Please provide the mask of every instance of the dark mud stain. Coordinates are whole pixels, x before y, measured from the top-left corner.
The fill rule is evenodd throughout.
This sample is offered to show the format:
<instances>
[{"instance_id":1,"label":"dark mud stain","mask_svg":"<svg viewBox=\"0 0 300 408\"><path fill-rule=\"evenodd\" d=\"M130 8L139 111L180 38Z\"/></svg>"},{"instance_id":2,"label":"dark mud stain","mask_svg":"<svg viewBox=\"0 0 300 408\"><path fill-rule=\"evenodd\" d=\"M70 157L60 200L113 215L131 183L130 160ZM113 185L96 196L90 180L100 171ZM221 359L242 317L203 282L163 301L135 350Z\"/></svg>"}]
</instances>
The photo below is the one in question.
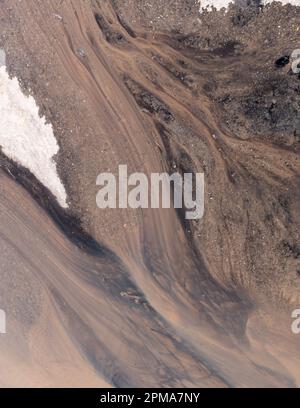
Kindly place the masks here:
<instances>
[{"instance_id":1,"label":"dark mud stain","mask_svg":"<svg viewBox=\"0 0 300 408\"><path fill-rule=\"evenodd\" d=\"M110 381L115 387L127 387L136 383L133 378L130 378L126 367L121 367L118 361L110 351L106 344L102 341L99 338L92 328L88 325L72 307L66 303L65 299L60 295L58 291L53 288L51 291L54 298L60 310L63 314L63 321L67 328L67 332L70 333L73 340L79 349L92 365L96 371L105 375L106 379Z\"/></svg>"},{"instance_id":2,"label":"dark mud stain","mask_svg":"<svg viewBox=\"0 0 300 408\"><path fill-rule=\"evenodd\" d=\"M168 123L175 119L169 107L160 99L134 80L127 75L125 75L123 79L126 86L130 92L133 96L139 106L152 114L155 114L165 122Z\"/></svg>"},{"instance_id":3,"label":"dark mud stain","mask_svg":"<svg viewBox=\"0 0 300 408\"><path fill-rule=\"evenodd\" d=\"M276 133L288 134L293 136L296 143L300 141L300 83L293 78L283 77L273 77L265 81L257 87L251 95L242 97L241 104L244 115L252 121L252 131L261 134L268 132L273 134ZM275 136L276 140L280 140L279 138Z\"/></svg>"},{"instance_id":4,"label":"dark mud stain","mask_svg":"<svg viewBox=\"0 0 300 408\"><path fill-rule=\"evenodd\" d=\"M282 146L288 146L299 147L300 135L300 82L296 75L270 73L266 71L266 75L254 79L251 73L249 73L249 84L245 84L238 75L234 78L228 80L226 91L222 89L223 85L215 81L215 87L210 83L205 88L206 93L210 94L214 94L219 106L221 117L223 122L237 137L242 138L260 137ZM239 89L236 81L240 81L241 90ZM222 96L218 97L219 92Z\"/></svg>"},{"instance_id":5,"label":"dark mud stain","mask_svg":"<svg viewBox=\"0 0 300 408\"><path fill-rule=\"evenodd\" d=\"M234 41L227 41L223 46L216 48L212 50L212 54L218 57L224 58L225 57L230 57L235 55L237 49L240 45L238 42Z\"/></svg>"},{"instance_id":6,"label":"dark mud stain","mask_svg":"<svg viewBox=\"0 0 300 408\"><path fill-rule=\"evenodd\" d=\"M300 246L295 243L292 243L288 241L283 241L281 244L284 256L291 257L292 257L295 259L300 259Z\"/></svg>"},{"instance_id":7,"label":"dark mud stain","mask_svg":"<svg viewBox=\"0 0 300 408\"><path fill-rule=\"evenodd\" d=\"M123 17L118 14L117 13L117 17L118 21L123 28L130 36L130 37L135 38L136 38L136 34L135 33L131 28L125 21Z\"/></svg>"},{"instance_id":8,"label":"dark mud stain","mask_svg":"<svg viewBox=\"0 0 300 408\"><path fill-rule=\"evenodd\" d=\"M273 370L269 368L258 364L254 364L258 369L260 371L280 381L280 383L284 384L285 387L291 388L295 388L296 386L295 382L290 378L287 376L283 374L280 374Z\"/></svg>"},{"instance_id":9,"label":"dark mud stain","mask_svg":"<svg viewBox=\"0 0 300 408\"><path fill-rule=\"evenodd\" d=\"M92 255L106 258L115 259L115 255L108 249L101 245L85 232L81 225L81 221L70 212L70 211L62 209L57 202L54 196L46 187L41 184L31 172L22 166L13 162L2 153L0 153L0 166L5 172L11 176L30 193L33 199L38 203L40 207L44 209L64 234L80 249Z\"/></svg>"},{"instance_id":10,"label":"dark mud stain","mask_svg":"<svg viewBox=\"0 0 300 408\"><path fill-rule=\"evenodd\" d=\"M179 70L178 69L173 63L162 56L158 54L153 54L152 52L152 59L156 62L162 67L177 80L181 82L182 84L188 88L193 89L195 80L194 79L190 73ZM185 68L184 67L185 64L184 61L181 61L181 67Z\"/></svg>"},{"instance_id":11,"label":"dark mud stain","mask_svg":"<svg viewBox=\"0 0 300 408\"><path fill-rule=\"evenodd\" d=\"M104 35L107 42L113 45L127 45L128 43L127 39L125 37L121 32L113 30L111 26L106 20L103 16L98 13L93 14L97 23L101 31Z\"/></svg>"}]
</instances>

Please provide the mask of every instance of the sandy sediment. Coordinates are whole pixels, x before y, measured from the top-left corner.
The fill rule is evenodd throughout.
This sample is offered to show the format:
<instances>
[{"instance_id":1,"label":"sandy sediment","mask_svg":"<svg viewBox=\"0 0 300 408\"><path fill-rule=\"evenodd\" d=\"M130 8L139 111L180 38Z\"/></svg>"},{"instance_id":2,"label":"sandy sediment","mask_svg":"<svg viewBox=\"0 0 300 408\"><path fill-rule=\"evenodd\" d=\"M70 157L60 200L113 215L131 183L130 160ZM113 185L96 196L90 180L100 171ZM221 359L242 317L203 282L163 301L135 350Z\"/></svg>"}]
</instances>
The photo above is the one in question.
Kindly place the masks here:
<instances>
[{"instance_id":1,"label":"sandy sediment","mask_svg":"<svg viewBox=\"0 0 300 408\"><path fill-rule=\"evenodd\" d=\"M1 29L0 46L6 50L9 73L19 78L23 91L33 95L43 115L50 121L60 148L56 158L58 171L69 198L70 208L62 210L53 197L27 170L1 155L1 196L1 246L7 262L1 265L0 298L8 312L8 334L0 339L10 377L0 373L0 383L7 385L64 385L161 386L299 386L297 336L291 332L291 311L299 305L299 77L289 72L289 67L278 68L274 61L298 47L300 8L273 4L262 10L255 1L246 9L230 7L227 13L199 13L199 6L190 1L177 2L166 15L153 0L151 9L144 1L55 1L15 1L3 0L0 11ZM117 174L119 164L127 164L130 172L152 173L177 169L181 172L204 172L206 184L205 215L202 220L188 222L176 210L101 210L96 206L97 174L107 171ZM26 368L26 376L13 376L17 366ZM16 266L13 281L8 272L13 259ZM13 285L16 297L4 297ZM54 351L48 336L59 345ZM21 284L28 281L28 294Z\"/></svg>"}]
</instances>

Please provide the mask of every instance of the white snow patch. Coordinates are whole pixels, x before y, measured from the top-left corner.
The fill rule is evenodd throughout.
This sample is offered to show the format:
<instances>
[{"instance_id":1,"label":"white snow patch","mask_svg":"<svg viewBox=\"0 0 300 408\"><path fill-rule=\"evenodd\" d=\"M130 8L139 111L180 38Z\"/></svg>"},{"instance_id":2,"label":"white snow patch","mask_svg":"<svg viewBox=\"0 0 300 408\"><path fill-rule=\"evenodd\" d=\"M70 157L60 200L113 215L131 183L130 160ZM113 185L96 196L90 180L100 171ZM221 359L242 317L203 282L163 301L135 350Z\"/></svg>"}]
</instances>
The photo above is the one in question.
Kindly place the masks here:
<instances>
[{"instance_id":1,"label":"white snow patch","mask_svg":"<svg viewBox=\"0 0 300 408\"><path fill-rule=\"evenodd\" d=\"M224 8L227 10L230 3L234 3L236 1L234 0L199 0L200 6L200 12L204 9L211 11L212 11L214 7L215 9L220 10ZM289 4L297 6L300 6L300 0L279 0L278 1L284 5ZM263 6L271 3L278 0L262 0L261 2Z\"/></svg>"},{"instance_id":2,"label":"white snow patch","mask_svg":"<svg viewBox=\"0 0 300 408\"><path fill-rule=\"evenodd\" d=\"M33 97L28 97L23 94L17 78L10 79L4 65L0 67L0 145L4 154L16 162L29 169L34 176L45 186L50 190L57 199L58 203L64 208L68 208L66 191L58 175L56 165L53 156L58 153L59 149L51 124L47 124L45 118L39 116L39 110Z\"/></svg>"}]
</instances>

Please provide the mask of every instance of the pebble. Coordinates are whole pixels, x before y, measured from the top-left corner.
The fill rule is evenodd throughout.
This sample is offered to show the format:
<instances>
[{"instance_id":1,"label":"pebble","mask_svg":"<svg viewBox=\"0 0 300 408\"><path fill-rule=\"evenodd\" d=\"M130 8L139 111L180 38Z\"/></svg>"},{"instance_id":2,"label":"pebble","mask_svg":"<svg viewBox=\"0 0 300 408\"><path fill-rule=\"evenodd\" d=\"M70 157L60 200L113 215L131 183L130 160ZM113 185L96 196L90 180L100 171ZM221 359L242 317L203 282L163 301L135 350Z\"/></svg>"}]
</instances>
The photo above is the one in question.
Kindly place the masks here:
<instances>
[{"instance_id":1,"label":"pebble","mask_svg":"<svg viewBox=\"0 0 300 408\"><path fill-rule=\"evenodd\" d=\"M276 67L281 68L288 64L290 60L290 57L286 55L284 56L283 56L276 60L275 63Z\"/></svg>"},{"instance_id":2,"label":"pebble","mask_svg":"<svg viewBox=\"0 0 300 408\"><path fill-rule=\"evenodd\" d=\"M82 58L86 57L86 54L84 50L85 49L79 48L77 49L76 50L77 57L78 56Z\"/></svg>"},{"instance_id":3,"label":"pebble","mask_svg":"<svg viewBox=\"0 0 300 408\"><path fill-rule=\"evenodd\" d=\"M63 21L63 17L58 14L53 14L55 18L56 18L60 21Z\"/></svg>"}]
</instances>

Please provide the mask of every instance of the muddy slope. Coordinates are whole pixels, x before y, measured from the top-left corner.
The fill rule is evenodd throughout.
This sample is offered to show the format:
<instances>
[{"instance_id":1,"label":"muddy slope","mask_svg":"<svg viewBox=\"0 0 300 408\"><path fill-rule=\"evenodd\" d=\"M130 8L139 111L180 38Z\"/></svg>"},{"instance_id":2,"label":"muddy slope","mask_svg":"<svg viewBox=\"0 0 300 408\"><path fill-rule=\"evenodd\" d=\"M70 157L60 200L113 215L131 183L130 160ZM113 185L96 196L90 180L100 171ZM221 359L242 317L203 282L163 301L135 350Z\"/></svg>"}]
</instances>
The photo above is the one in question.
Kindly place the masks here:
<instances>
[{"instance_id":1,"label":"muddy slope","mask_svg":"<svg viewBox=\"0 0 300 408\"><path fill-rule=\"evenodd\" d=\"M194 1L84 1L34 0L3 0L0 7L0 46L5 49L10 73L20 79L24 91L34 95L42 112L53 125L61 149L57 159L60 175L70 196L70 210L64 213L53 204L53 197L24 170L1 156L2 186L0 198L1 212L1 246L7 262L1 266L0 299L8 312L10 333L0 339L1 358L10 375L0 371L0 385L132 386L299 386L299 339L291 333L290 313L300 304L299 225L299 130L300 78L291 74L289 65L278 67L277 60L299 47L300 8L275 4L262 9L256 1L231 7L226 15L221 12L199 14L199 5ZM99 210L96 206L96 176L103 171L117 172L119 164L128 164L129 171L150 173L159 171L204 172L206 185L205 214L203 220L188 222L176 210ZM13 261L17 266L13 282L8 272ZM26 376L14 376L17 367L26 368ZM5 297L12 286L16 297ZM49 333L58 347L50 348ZM28 292L22 289L23 280L28 281Z\"/></svg>"}]
</instances>

